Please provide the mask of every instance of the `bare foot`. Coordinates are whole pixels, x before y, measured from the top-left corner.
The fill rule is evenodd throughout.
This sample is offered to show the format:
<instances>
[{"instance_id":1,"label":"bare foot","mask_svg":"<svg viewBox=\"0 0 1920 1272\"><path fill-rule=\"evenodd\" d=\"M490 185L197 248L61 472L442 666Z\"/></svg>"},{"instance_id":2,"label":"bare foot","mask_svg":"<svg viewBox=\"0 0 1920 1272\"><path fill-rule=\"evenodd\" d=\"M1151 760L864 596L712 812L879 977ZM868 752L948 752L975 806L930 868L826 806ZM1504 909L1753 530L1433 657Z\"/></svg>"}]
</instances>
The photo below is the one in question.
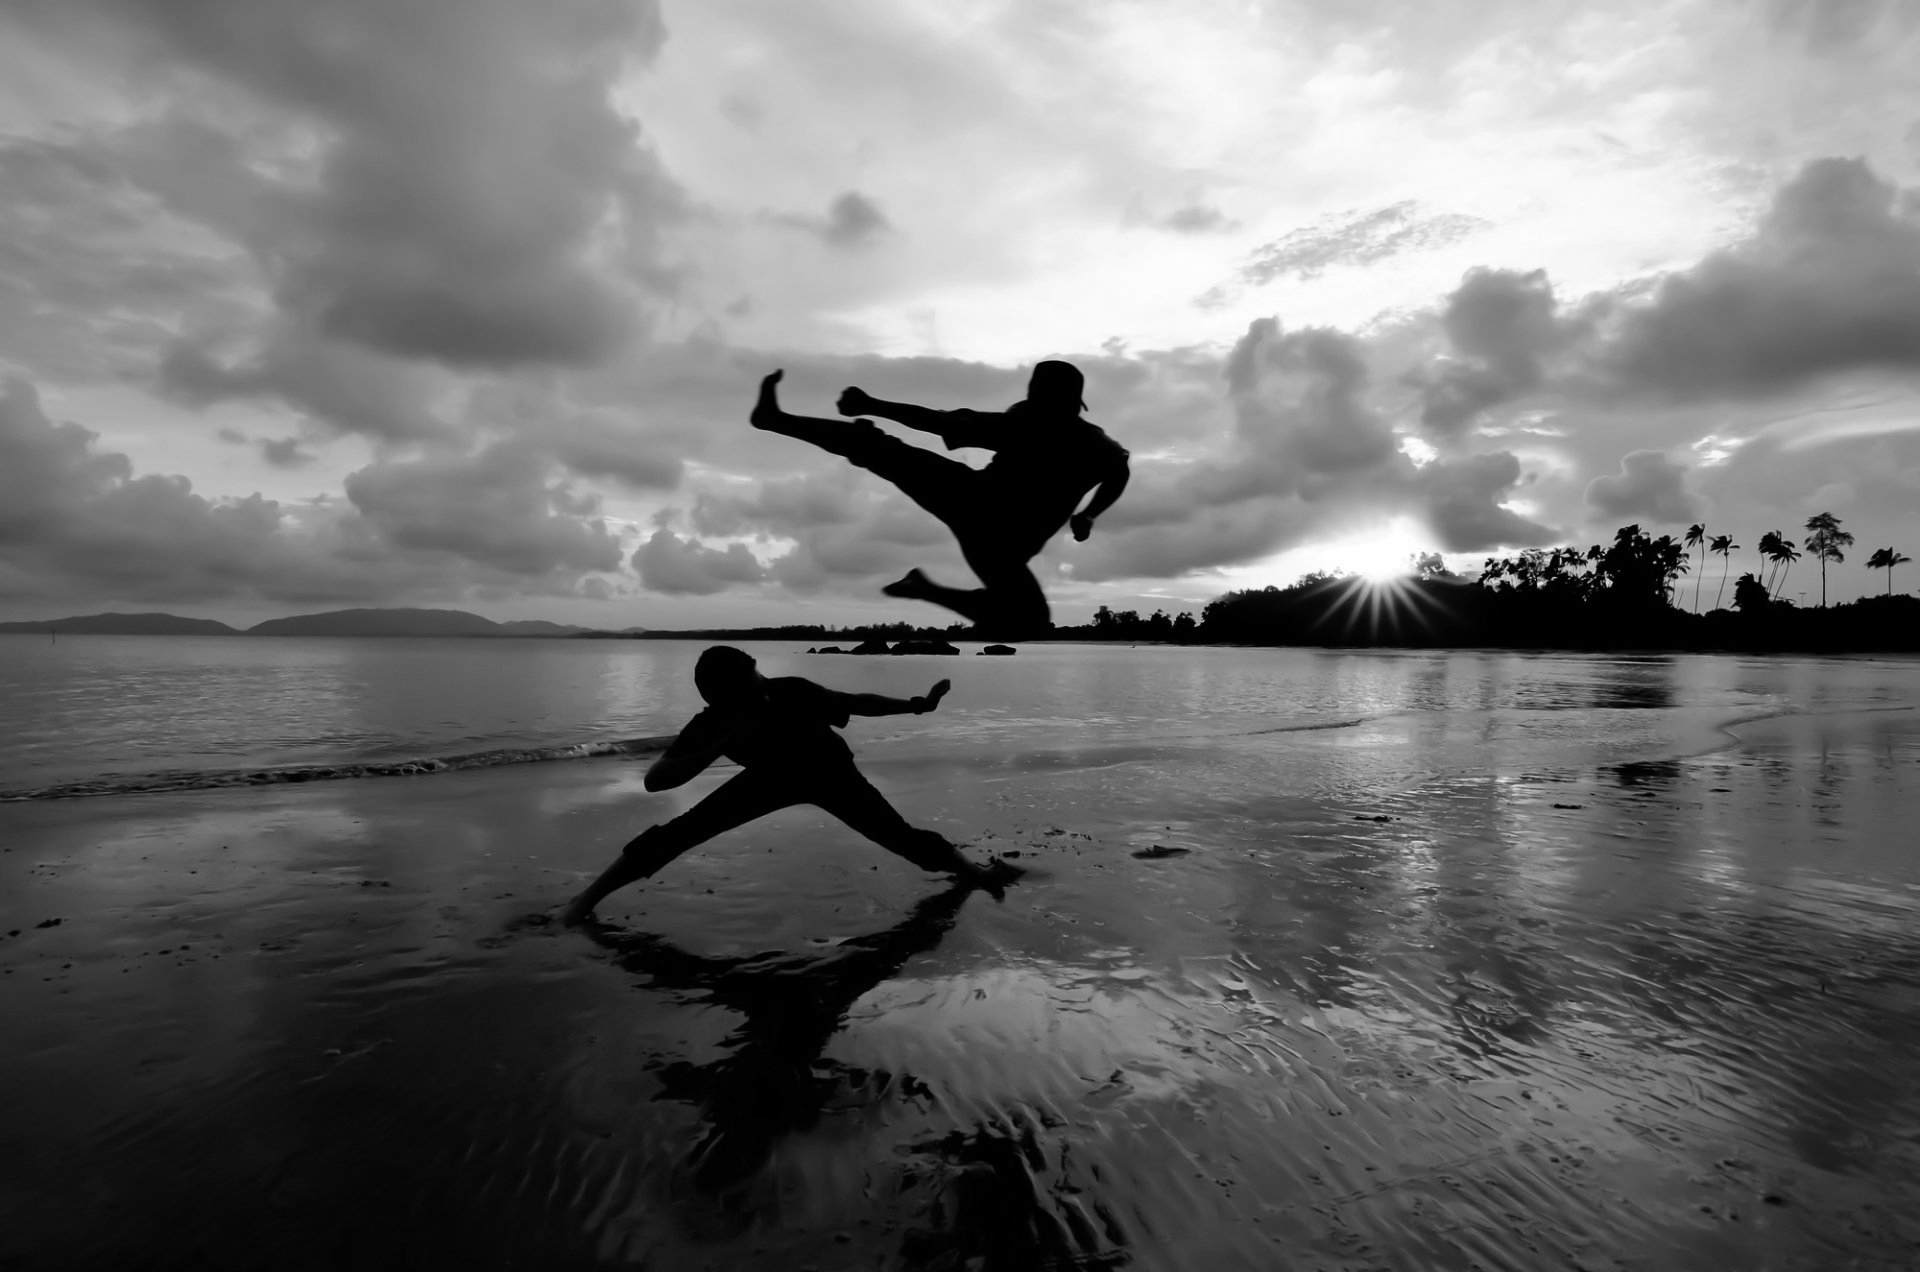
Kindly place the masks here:
<instances>
[{"instance_id":1,"label":"bare foot","mask_svg":"<svg viewBox=\"0 0 1920 1272\"><path fill-rule=\"evenodd\" d=\"M762 379L758 397L749 419L754 428L769 429L785 415L778 402L776 387L783 377L784 370L776 370Z\"/></svg>"},{"instance_id":2,"label":"bare foot","mask_svg":"<svg viewBox=\"0 0 1920 1272\"><path fill-rule=\"evenodd\" d=\"M899 580L883 586L881 590L883 594L895 597L911 599L922 599L932 585L922 571L916 568L911 570Z\"/></svg>"}]
</instances>

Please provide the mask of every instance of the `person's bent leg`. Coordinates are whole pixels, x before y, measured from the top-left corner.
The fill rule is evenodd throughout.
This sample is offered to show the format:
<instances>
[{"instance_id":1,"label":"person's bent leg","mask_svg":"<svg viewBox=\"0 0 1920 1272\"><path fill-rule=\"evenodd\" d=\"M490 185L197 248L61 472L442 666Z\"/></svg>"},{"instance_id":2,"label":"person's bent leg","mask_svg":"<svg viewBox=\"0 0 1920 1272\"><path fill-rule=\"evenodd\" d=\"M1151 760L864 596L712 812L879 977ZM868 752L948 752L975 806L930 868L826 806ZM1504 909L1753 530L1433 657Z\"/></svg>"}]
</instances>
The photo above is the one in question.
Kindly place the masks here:
<instances>
[{"instance_id":1,"label":"person's bent leg","mask_svg":"<svg viewBox=\"0 0 1920 1272\"><path fill-rule=\"evenodd\" d=\"M627 885L652 876L682 853L719 835L806 798L786 782L756 771L742 771L709 793L703 800L676 818L647 828L624 846L619 857L565 908L562 920L571 924L586 920L606 896Z\"/></svg>"},{"instance_id":2,"label":"person's bent leg","mask_svg":"<svg viewBox=\"0 0 1920 1272\"><path fill-rule=\"evenodd\" d=\"M998 597L985 588L964 589L945 586L934 582L916 567L899 580L886 585L881 589L884 594L905 599L922 600L951 610L983 629L1005 626L1000 620L1001 608Z\"/></svg>"},{"instance_id":3,"label":"person's bent leg","mask_svg":"<svg viewBox=\"0 0 1920 1272\"><path fill-rule=\"evenodd\" d=\"M1016 640L1042 635L1052 629L1050 608L1043 591L1027 563L1032 554L1020 555L1019 550L982 534L960 541L964 556L986 586L970 590L940 587L921 578L914 595L952 609L972 621L985 638Z\"/></svg>"},{"instance_id":4,"label":"person's bent leg","mask_svg":"<svg viewBox=\"0 0 1920 1272\"><path fill-rule=\"evenodd\" d=\"M865 777L852 769L823 778L807 799L834 816L859 833L922 870L942 874L970 876L979 872L979 868L963 856L957 846L936 831L912 826Z\"/></svg>"}]
</instances>

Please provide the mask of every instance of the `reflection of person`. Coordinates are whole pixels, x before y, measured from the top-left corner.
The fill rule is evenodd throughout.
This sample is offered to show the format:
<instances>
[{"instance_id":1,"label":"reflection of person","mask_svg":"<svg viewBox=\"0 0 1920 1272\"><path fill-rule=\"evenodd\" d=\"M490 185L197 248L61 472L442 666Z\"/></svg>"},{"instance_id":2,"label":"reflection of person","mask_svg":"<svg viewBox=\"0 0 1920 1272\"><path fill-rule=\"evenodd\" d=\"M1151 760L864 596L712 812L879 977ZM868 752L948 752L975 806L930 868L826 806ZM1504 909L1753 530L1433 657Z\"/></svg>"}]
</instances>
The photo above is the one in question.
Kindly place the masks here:
<instances>
[{"instance_id":1,"label":"reflection of person","mask_svg":"<svg viewBox=\"0 0 1920 1272\"><path fill-rule=\"evenodd\" d=\"M763 954L746 957L714 957L687 952L656 936L595 929L592 934L627 971L646 975L655 989L698 992L701 1003L721 1005L739 1014L742 1023L720 1043L726 1054L705 1064L677 1061L660 1070L664 1096L703 1105L709 1129L690 1153L696 1180L714 1188L742 1179L763 1165L779 1137L809 1127L838 1086L841 1066L821 1056L856 1001L895 974L912 956L934 948L951 928L971 888L955 886L921 900L904 920L885 930L845 940L823 955Z\"/></svg>"},{"instance_id":2,"label":"reflection of person","mask_svg":"<svg viewBox=\"0 0 1920 1272\"><path fill-rule=\"evenodd\" d=\"M974 865L938 832L912 827L856 769L850 748L834 730L847 726L850 717L931 712L951 686L943 679L925 695L909 699L834 691L799 677L769 679L760 675L750 654L718 645L703 652L695 665L695 683L708 706L693 718L646 773L645 785L655 791L681 786L724 755L743 769L678 818L648 828L623 847L622 856L569 905L563 917L569 924L584 921L607 894L658 871L683 852L729 830L794 804L814 804L921 869L988 885L1014 874L1014 868L998 861L990 869Z\"/></svg>"},{"instance_id":3,"label":"reflection of person","mask_svg":"<svg viewBox=\"0 0 1920 1272\"><path fill-rule=\"evenodd\" d=\"M1052 625L1046 598L1027 564L1064 525L1082 542L1090 535L1094 520L1118 499L1129 479L1128 452L1098 427L1080 417L1083 376L1071 363L1043 360L1032 371L1027 397L1004 412L946 411L880 400L855 387L844 390L836 405L843 414L879 416L941 437L949 449L976 447L997 452L987 467L979 470L887 435L868 419L830 420L791 415L780 408L775 391L782 372L766 376L751 421L755 427L811 442L891 482L953 531L967 561L985 587L971 590L936 585L917 569L883 589L889 595L928 601L956 611L990 634L1013 638L1045 631Z\"/></svg>"}]
</instances>

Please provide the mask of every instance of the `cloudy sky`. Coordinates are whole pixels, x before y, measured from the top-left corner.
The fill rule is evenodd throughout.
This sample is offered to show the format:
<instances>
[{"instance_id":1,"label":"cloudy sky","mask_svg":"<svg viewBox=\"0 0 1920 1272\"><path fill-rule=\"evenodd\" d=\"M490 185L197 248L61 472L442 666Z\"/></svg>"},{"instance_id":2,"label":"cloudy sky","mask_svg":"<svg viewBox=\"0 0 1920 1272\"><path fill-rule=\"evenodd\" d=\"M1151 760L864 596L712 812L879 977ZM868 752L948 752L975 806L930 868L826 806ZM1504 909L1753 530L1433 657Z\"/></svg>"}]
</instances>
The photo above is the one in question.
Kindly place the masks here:
<instances>
[{"instance_id":1,"label":"cloudy sky","mask_svg":"<svg viewBox=\"0 0 1920 1272\"><path fill-rule=\"evenodd\" d=\"M1083 545L1063 536L1038 563L1062 620L1098 606L1181 608L1233 588L1437 548L1462 563L1521 545L1595 541L1627 521L1670 532L1698 519L1744 546L1831 509L1859 541L1829 587L1842 600L1883 586L1861 563L1879 545L1920 552L1920 7L1898 0L1307 0L1197 5L1170 0L542 0L0 0L0 618L151 608L238 621L350 605L441 605L618 627L946 618L877 590L910 566L966 578L944 529L846 463L744 424L758 376L784 366L789 406L824 415L844 385L936 406L1003 407L1037 358L1068 357L1088 372L1090 415L1134 453L1134 484Z\"/></svg>"}]
</instances>

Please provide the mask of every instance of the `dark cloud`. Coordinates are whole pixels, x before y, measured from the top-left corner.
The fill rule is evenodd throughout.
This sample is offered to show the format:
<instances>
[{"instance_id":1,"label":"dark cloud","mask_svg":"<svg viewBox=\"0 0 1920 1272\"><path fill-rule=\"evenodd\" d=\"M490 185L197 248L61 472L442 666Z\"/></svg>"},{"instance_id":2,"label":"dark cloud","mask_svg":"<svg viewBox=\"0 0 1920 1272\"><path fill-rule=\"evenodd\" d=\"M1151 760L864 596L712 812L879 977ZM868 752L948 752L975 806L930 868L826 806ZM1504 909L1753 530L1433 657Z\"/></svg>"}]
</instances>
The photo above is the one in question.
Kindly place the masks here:
<instances>
[{"instance_id":1,"label":"dark cloud","mask_svg":"<svg viewBox=\"0 0 1920 1272\"><path fill-rule=\"evenodd\" d=\"M1192 235L1225 232L1237 228L1239 223L1214 206L1202 204L1192 204L1180 208L1151 222L1155 227L1176 233Z\"/></svg>"},{"instance_id":2,"label":"dark cloud","mask_svg":"<svg viewBox=\"0 0 1920 1272\"><path fill-rule=\"evenodd\" d=\"M1413 485L1439 547L1445 552L1476 552L1499 547L1532 546L1563 539L1564 532L1538 523L1500 506L1522 482L1521 464L1513 454L1504 451L1458 458L1446 457L1418 468Z\"/></svg>"},{"instance_id":3,"label":"dark cloud","mask_svg":"<svg viewBox=\"0 0 1920 1272\"><path fill-rule=\"evenodd\" d=\"M317 457L302 449L296 436L276 439L260 439L259 449L263 458L271 465L281 468L298 468L312 464Z\"/></svg>"},{"instance_id":4,"label":"dark cloud","mask_svg":"<svg viewBox=\"0 0 1920 1272\"><path fill-rule=\"evenodd\" d=\"M223 363L197 345L176 342L159 360L157 388L164 397L196 407L233 399L279 401L335 431L363 435L389 444L449 438L456 428L430 407L437 386L431 371L288 326L268 338L251 356Z\"/></svg>"},{"instance_id":5,"label":"dark cloud","mask_svg":"<svg viewBox=\"0 0 1920 1272\"><path fill-rule=\"evenodd\" d=\"M1623 306L1593 357L1594 371L1605 388L1626 396L1658 395L1679 400L1760 397L1838 371L1872 368L1920 371L1920 194L1896 189L1861 160L1836 158L1813 161L1779 191L1752 238L1664 279L1646 306Z\"/></svg>"},{"instance_id":6,"label":"dark cloud","mask_svg":"<svg viewBox=\"0 0 1920 1272\"><path fill-rule=\"evenodd\" d=\"M5 355L13 364L38 376L68 380L101 380L128 377L142 372L178 327L216 312L240 273L230 259L175 250L168 244L166 212L125 178L112 160L94 149L61 141L0 138L0 329L6 333Z\"/></svg>"},{"instance_id":7,"label":"dark cloud","mask_svg":"<svg viewBox=\"0 0 1920 1272\"><path fill-rule=\"evenodd\" d=\"M1644 520L1658 524L1690 523L1698 514L1698 503L1686 488L1687 469L1658 451L1640 450L1624 455L1619 472L1594 478L1585 491L1586 502L1608 517Z\"/></svg>"},{"instance_id":8,"label":"dark cloud","mask_svg":"<svg viewBox=\"0 0 1920 1272\"><path fill-rule=\"evenodd\" d=\"M384 539L397 547L445 552L519 577L620 569L621 547L600 520L581 515L592 506L575 502L573 492L549 483L549 462L532 447L518 443L498 443L474 455L376 464L350 474L344 484L349 501Z\"/></svg>"},{"instance_id":9,"label":"dark cloud","mask_svg":"<svg viewBox=\"0 0 1920 1272\"><path fill-rule=\"evenodd\" d=\"M837 197L829 207L824 233L825 240L838 247L855 247L862 246L891 231L891 223L874 201L856 191L849 191Z\"/></svg>"},{"instance_id":10,"label":"dark cloud","mask_svg":"<svg viewBox=\"0 0 1920 1272\"><path fill-rule=\"evenodd\" d=\"M1843 56L1854 52L1871 39L1894 39L1910 33L1916 18L1910 7L1897 0L1766 0L1761 10L1765 20L1777 33L1801 39L1816 54Z\"/></svg>"},{"instance_id":11,"label":"dark cloud","mask_svg":"<svg viewBox=\"0 0 1920 1272\"><path fill-rule=\"evenodd\" d=\"M631 297L621 280L661 276L654 234L681 200L610 95L625 60L651 56L665 36L654 4L583 0L528 6L501 0L329 0L96 0L86 11L109 16L171 57L250 95L271 111L245 136L201 124L192 157L197 189L145 166L141 175L174 212L239 238L265 270L282 312L318 333L394 356L473 366L592 362L612 350L632 326ZM321 145L311 159L289 160L316 139ZM245 208L264 204L273 215L248 217Z\"/></svg>"},{"instance_id":12,"label":"dark cloud","mask_svg":"<svg viewBox=\"0 0 1920 1272\"><path fill-rule=\"evenodd\" d=\"M1321 520L1318 512L1301 502L1275 499L1251 499L1221 506L1185 507L1178 519L1142 528L1102 524L1086 543L1061 552L1077 582L1093 583L1124 579L1155 578L1168 579L1261 559L1307 537Z\"/></svg>"},{"instance_id":13,"label":"dark cloud","mask_svg":"<svg viewBox=\"0 0 1920 1272\"><path fill-rule=\"evenodd\" d=\"M791 549L770 561L769 576L787 589L804 595L824 591L871 593L882 583L897 578L912 568L923 568L937 581L968 587L972 578L936 522L919 544L906 544L869 531L866 522L854 525L826 528L803 534Z\"/></svg>"},{"instance_id":14,"label":"dark cloud","mask_svg":"<svg viewBox=\"0 0 1920 1272\"><path fill-rule=\"evenodd\" d=\"M126 455L96 450L97 436L78 425L49 421L31 384L12 378L0 390L0 560L14 598L72 595L132 599L200 599L230 594L258 581L272 579L295 561L283 532L286 516L280 504L255 496L239 500L209 500L195 494L184 477L135 476Z\"/></svg>"},{"instance_id":15,"label":"dark cloud","mask_svg":"<svg viewBox=\"0 0 1920 1272\"><path fill-rule=\"evenodd\" d=\"M631 563L645 589L671 595L711 595L733 585L755 585L765 580L766 570L745 546L736 542L723 550L711 548L694 539L681 539L662 525L633 553Z\"/></svg>"},{"instance_id":16,"label":"dark cloud","mask_svg":"<svg viewBox=\"0 0 1920 1272\"><path fill-rule=\"evenodd\" d=\"M527 443L542 449L579 476L611 479L635 490L667 491L679 486L686 465L669 443L631 424L608 415L589 413L568 416L532 429L525 436Z\"/></svg>"},{"instance_id":17,"label":"dark cloud","mask_svg":"<svg viewBox=\"0 0 1920 1272\"><path fill-rule=\"evenodd\" d=\"M749 132L757 132L764 122L766 113L765 108L757 98L744 92L733 91L723 94L719 100L718 109L723 116L740 128Z\"/></svg>"},{"instance_id":18,"label":"dark cloud","mask_svg":"<svg viewBox=\"0 0 1920 1272\"><path fill-rule=\"evenodd\" d=\"M876 202L858 191L849 191L835 197L822 217L783 212L767 214L765 218L775 224L804 231L817 237L830 246L840 249L857 249L867 247L894 232L894 227Z\"/></svg>"},{"instance_id":19,"label":"dark cloud","mask_svg":"<svg viewBox=\"0 0 1920 1272\"><path fill-rule=\"evenodd\" d=\"M1561 316L1544 269L1525 272L1478 268L1470 271L1439 313L1439 323L1457 358L1444 360L1413 378L1423 391L1422 426L1430 435L1454 437L1484 411L1538 386L1543 380L1543 361L1576 339L1585 326L1578 318Z\"/></svg>"},{"instance_id":20,"label":"dark cloud","mask_svg":"<svg viewBox=\"0 0 1920 1272\"><path fill-rule=\"evenodd\" d=\"M749 490L723 490L704 493L697 498L690 515L694 530L714 537L758 533L790 538L820 527L846 524L856 519L856 506L865 511L867 491L858 488L859 470L847 465L783 479L764 481Z\"/></svg>"},{"instance_id":21,"label":"dark cloud","mask_svg":"<svg viewBox=\"0 0 1920 1272\"><path fill-rule=\"evenodd\" d=\"M1327 327L1285 332L1274 319L1255 320L1227 358L1224 374L1236 411L1236 435L1240 445L1223 489L1230 492L1256 482L1269 492L1294 491L1312 498L1316 492L1392 464L1399 455L1398 441L1388 421L1367 403L1370 373L1363 341Z\"/></svg>"},{"instance_id":22,"label":"dark cloud","mask_svg":"<svg viewBox=\"0 0 1920 1272\"><path fill-rule=\"evenodd\" d=\"M1479 269L1469 272L1437 318L1451 353L1407 377L1422 393L1422 425L1437 439L1459 438L1491 409L1530 395L1558 401L1634 407L1739 402L1783 395L1828 376L1850 372L1920 372L1920 192L1899 190L1858 159L1823 159L1810 163L1778 190L1752 235L1684 270L1565 306L1556 299L1545 273Z\"/></svg>"},{"instance_id":23,"label":"dark cloud","mask_svg":"<svg viewBox=\"0 0 1920 1272\"><path fill-rule=\"evenodd\" d=\"M32 385L12 378L0 390L0 572L6 599L152 603L250 599L305 603L456 599L474 592L573 594L589 572L617 572L622 554L588 498L550 480L551 460L536 451L504 443L474 456L372 465L347 479L351 502L331 498L293 506L260 497L208 499L181 476L137 475L126 455L99 449L97 435L77 425L49 420Z\"/></svg>"}]
</instances>

